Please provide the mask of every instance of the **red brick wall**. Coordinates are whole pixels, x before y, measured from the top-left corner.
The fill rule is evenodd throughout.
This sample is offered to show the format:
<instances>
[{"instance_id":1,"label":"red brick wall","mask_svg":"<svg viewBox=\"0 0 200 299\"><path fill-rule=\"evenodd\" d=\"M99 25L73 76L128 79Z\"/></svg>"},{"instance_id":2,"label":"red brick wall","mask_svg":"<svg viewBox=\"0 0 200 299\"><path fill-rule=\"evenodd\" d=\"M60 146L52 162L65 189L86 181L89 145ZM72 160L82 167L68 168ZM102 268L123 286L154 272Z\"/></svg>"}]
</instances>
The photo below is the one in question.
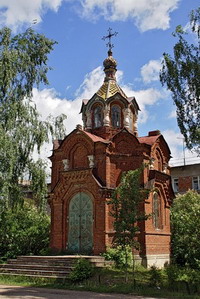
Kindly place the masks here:
<instances>
[{"instance_id":1,"label":"red brick wall","mask_svg":"<svg viewBox=\"0 0 200 299\"><path fill-rule=\"evenodd\" d=\"M179 177L178 180L178 185L179 191L180 193L185 192L187 192L187 190L192 189L192 177L188 176L186 177Z\"/></svg>"}]
</instances>

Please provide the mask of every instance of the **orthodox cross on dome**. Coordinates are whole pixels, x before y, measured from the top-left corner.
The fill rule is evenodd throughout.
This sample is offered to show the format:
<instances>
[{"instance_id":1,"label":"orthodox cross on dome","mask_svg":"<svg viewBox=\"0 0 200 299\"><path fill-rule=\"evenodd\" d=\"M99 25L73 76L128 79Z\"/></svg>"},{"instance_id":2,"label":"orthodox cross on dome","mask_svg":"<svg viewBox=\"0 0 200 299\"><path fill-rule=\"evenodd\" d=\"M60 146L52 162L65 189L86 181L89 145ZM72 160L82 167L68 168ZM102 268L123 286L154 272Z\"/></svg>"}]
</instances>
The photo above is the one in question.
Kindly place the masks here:
<instances>
[{"instance_id":1,"label":"orthodox cross on dome","mask_svg":"<svg viewBox=\"0 0 200 299\"><path fill-rule=\"evenodd\" d=\"M112 29L110 27L108 30L108 35L103 37L102 40L104 40L109 39L108 44L107 42L106 46L109 47L109 52L112 52L112 48L115 46L111 43L111 39L112 37L117 35L119 33L117 32L112 33Z\"/></svg>"}]
</instances>

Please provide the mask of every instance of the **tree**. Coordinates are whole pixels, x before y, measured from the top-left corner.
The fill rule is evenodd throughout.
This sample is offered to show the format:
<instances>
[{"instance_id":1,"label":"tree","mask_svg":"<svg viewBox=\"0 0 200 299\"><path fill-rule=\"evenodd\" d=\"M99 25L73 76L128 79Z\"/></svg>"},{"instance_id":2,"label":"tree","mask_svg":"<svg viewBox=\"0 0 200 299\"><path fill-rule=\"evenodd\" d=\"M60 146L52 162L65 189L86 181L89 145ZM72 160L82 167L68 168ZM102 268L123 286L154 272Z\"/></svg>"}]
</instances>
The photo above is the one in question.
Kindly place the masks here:
<instances>
[{"instance_id":1,"label":"tree","mask_svg":"<svg viewBox=\"0 0 200 299\"><path fill-rule=\"evenodd\" d=\"M121 181L119 185L116 189L109 203L111 206L111 215L114 219L113 224L115 232L113 240L113 244L121 247L125 253L126 261L126 281L127 279L128 257L128 251L130 247L133 257L133 248L139 250L139 242L135 239L140 230L139 225L138 227L139 222L146 220L148 217L142 209L142 205L149 192L148 190L144 190L141 186L140 182L142 169L137 169L135 170L131 170L123 174ZM133 258L133 273L134 271L134 256Z\"/></svg>"},{"instance_id":2,"label":"tree","mask_svg":"<svg viewBox=\"0 0 200 299\"><path fill-rule=\"evenodd\" d=\"M0 32L0 190L1 208L10 208L15 209L17 205L23 204L23 194L19 182L29 177L32 182L33 191L36 191L37 201L40 207L44 201L46 184L44 184L45 174L44 176L45 166L42 161L34 161L32 157L34 149L40 150L43 143L49 141L50 137L55 138L62 138L64 133L63 124L64 115L58 116L55 120L50 117L45 121L42 121L34 103L31 101L33 87L41 84L48 84L47 73L50 68L47 65L48 55L52 50L55 42L47 38L43 35L35 33L30 27L23 33L13 37L9 28L3 28Z\"/></svg>"},{"instance_id":3,"label":"tree","mask_svg":"<svg viewBox=\"0 0 200 299\"><path fill-rule=\"evenodd\" d=\"M0 215L0 259L14 258L19 255L25 255L30 254L35 255L42 254L40 253L45 250L47 251L49 246L50 217L46 214L38 211L34 205L29 202L25 202L23 209L17 207L15 211L11 211L11 209L4 210Z\"/></svg>"},{"instance_id":4,"label":"tree","mask_svg":"<svg viewBox=\"0 0 200 299\"><path fill-rule=\"evenodd\" d=\"M172 254L175 261L176 262L181 265L185 265L189 266L193 268L200 268L200 206L200 194L194 191L189 190L185 195L180 195L175 199L173 204L171 208L171 214L172 236Z\"/></svg>"},{"instance_id":5,"label":"tree","mask_svg":"<svg viewBox=\"0 0 200 299\"><path fill-rule=\"evenodd\" d=\"M163 54L164 58L162 62L162 68L160 74L160 78L162 85L166 85L168 89L172 92L172 97L176 107L178 126L185 139L186 145L189 149L194 149L200 154L200 55L200 7L190 13L190 26L191 34L187 36L185 29L180 25L176 27L176 30L173 36L179 39L174 46L173 57L166 53Z\"/></svg>"}]
</instances>

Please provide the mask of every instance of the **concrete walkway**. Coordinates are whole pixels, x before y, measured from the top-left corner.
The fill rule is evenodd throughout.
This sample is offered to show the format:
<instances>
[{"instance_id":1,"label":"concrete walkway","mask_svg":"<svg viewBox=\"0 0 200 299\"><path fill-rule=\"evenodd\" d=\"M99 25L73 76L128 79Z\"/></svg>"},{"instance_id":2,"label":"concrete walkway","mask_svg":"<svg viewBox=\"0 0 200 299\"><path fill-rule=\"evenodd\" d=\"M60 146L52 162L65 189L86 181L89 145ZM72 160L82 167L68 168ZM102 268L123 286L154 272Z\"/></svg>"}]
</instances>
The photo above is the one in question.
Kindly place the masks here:
<instances>
[{"instance_id":1,"label":"concrete walkway","mask_svg":"<svg viewBox=\"0 0 200 299\"><path fill-rule=\"evenodd\" d=\"M97 293L82 291L61 290L55 289L28 287L14 286L0 285L0 298L3 299L94 299L130 299L153 299L155 298L137 296L131 295L113 294Z\"/></svg>"}]
</instances>

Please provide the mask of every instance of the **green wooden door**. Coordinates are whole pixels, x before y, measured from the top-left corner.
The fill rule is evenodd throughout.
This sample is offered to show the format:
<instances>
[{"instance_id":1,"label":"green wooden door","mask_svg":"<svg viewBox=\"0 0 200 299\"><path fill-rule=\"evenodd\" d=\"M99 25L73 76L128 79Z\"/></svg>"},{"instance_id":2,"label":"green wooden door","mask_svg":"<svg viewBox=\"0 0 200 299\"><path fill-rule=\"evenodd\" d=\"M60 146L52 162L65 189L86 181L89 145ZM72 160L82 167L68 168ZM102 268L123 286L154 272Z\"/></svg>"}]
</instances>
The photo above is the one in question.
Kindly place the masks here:
<instances>
[{"instance_id":1,"label":"green wooden door","mask_svg":"<svg viewBox=\"0 0 200 299\"><path fill-rule=\"evenodd\" d=\"M81 253L88 254L92 253L93 243L93 206L91 198L85 193L81 192L78 193L71 199L69 207L69 220L68 225L69 223L68 234L68 244L67 248L70 253Z\"/></svg>"}]
</instances>

